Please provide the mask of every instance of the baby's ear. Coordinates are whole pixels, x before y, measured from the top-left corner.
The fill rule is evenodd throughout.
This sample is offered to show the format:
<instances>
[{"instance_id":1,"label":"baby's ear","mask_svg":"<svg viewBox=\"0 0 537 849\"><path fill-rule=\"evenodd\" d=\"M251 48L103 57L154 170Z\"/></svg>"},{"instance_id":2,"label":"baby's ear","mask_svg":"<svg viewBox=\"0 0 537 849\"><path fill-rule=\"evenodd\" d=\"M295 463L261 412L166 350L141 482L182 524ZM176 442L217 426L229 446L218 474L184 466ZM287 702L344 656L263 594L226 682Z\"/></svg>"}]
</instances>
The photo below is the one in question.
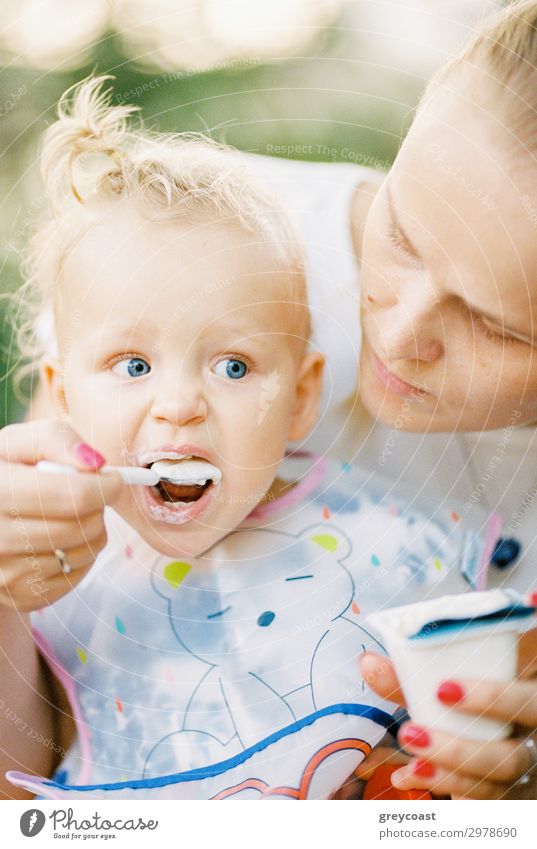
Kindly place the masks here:
<instances>
[{"instance_id":1,"label":"baby's ear","mask_svg":"<svg viewBox=\"0 0 537 849\"><path fill-rule=\"evenodd\" d=\"M297 377L295 402L293 408L288 437L289 442L302 439L308 435L315 423L322 390L325 359L321 352L307 352L302 359Z\"/></svg>"},{"instance_id":2,"label":"baby's ear","mask_svg":"<svg viewBox=\"0 0 537 849\"><path fill-rule=\"evenodd\" d=\"M302 532L301 536L308 539L315 544L335 555L338 561L343 560L349 556L352 550L352 544L346 533L336 526L330 523L325 522L309 526Z\"/></svg>"},{"instance_id":3,"label":"baby's ear","mask_svg":"<svg viewBox=\"0 0 537 849\"><path fill-rule=\"evenodd\" d=\"M64 387L63 372L60 361L56 358L48 356L42 360L40 366L40 377L50 402L58 413L63 417L67 417L69 413Z\"/></svg>"}]
</instances>

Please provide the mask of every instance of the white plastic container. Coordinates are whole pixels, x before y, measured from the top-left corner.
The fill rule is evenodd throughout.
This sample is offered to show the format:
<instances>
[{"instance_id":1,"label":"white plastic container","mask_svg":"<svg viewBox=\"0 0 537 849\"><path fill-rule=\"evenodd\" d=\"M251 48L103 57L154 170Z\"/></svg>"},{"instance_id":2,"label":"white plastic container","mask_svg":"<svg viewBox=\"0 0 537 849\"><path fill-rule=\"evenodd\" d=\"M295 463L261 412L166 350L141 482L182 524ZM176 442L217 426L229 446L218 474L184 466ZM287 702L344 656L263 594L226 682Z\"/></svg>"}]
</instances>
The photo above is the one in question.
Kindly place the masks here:
<instances>
[{"instance_id":1,"label":"white plastic container","mask_svg":"<svg viewBox=\"0 0 537 849\"><path fill-rule=\"evenodd\" d=\"M518 634L535 624L534 607L525 605L512 591L493 590L484 592L447 596L425 602L384 610L367 618L381 638L395 666L412 721L423 726L478 740L495 740L509 736L512 728L505 722L455 711L438 700L436 692L443 681L470 678L478 681L486 679L508 684L516 675Z\"/></svg>"}]
</instances>

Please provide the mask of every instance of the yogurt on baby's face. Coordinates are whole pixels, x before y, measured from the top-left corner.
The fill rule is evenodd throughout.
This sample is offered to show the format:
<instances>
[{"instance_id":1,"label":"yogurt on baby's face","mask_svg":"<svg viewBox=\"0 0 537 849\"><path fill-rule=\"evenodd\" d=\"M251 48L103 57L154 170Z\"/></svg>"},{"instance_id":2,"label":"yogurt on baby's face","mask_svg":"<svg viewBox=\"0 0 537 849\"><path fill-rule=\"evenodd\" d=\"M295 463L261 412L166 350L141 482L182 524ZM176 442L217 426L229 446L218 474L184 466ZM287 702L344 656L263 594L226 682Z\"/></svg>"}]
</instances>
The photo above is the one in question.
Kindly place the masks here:
<instances>
[{"instance_id":1,"label":"yogurt on baby's face","mask_svg":"<svg viewBox=\"0 0 537 849\"><path fill-rule=\"evenodd\" d=\"M163 459L152 464L151 468L157 471L162 479L177 484L188 484L201 486L210 481L216 484L220 482L222 475L221 470L207 461L200 459L186 458L188 459L177 460Z\"/></svg>"}]
</instances>

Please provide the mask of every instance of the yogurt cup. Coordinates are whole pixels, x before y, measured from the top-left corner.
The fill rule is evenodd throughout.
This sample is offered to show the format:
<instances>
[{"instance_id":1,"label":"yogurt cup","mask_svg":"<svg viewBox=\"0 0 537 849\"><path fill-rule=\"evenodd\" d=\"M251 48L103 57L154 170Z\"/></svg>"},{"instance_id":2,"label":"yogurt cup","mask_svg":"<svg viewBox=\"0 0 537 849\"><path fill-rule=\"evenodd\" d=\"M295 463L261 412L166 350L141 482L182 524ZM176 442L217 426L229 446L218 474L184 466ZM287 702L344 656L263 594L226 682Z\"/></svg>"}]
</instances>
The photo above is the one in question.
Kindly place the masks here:
<instances>
[{"instance_id":1,"label":"yogurt cup","mask_svg":"<svg viewBox=\"0 0 537 849\"><path fill-rule=\"evenodd\" d=\"M519 633L535 625L536 604L525 601L511 590L492 590L445 596L424 602L383 610L369 616L368 620L383 642L394 664L412 720L427 727L478 740L493 740L508 737L512 730L511 726L499 720L462 713L442 704L436 696L437 688L443 681L470 678L478 680L488 679L507 684L515 678L517 667L517 642Z\"/></svg>"}]
</instances>

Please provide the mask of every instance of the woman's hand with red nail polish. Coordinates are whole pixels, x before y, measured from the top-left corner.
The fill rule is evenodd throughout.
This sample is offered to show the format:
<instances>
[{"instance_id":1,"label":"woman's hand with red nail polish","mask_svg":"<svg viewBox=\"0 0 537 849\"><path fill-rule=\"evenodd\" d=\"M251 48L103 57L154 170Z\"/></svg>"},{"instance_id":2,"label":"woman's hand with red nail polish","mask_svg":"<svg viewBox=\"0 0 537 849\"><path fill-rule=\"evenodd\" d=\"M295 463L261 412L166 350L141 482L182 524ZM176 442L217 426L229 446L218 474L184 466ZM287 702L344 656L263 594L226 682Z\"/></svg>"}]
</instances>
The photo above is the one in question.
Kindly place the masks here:
<instances>
[{"instance_id":1,"label":"woman's hand with red nail polish","mask_svg":"<svg viewBox=\"0 0 537 849\"><path fill-rule=\"evenodd\" d=\"M436 775L436 768L434 764L429 761L418 759L411 761L412 772L415 776L419 776L420 778L431 779Z\"/></svg>"},{"instance_id":2,"label":"woman's hand with red nail polish","mask_svg":"<svg viewBox=\"0 0 537 849\"><path fill-rule=\"evenodd\" d=\"M491 680L476 681L465 679L445 680L437 691L437 698L452 710L474 716L487 716L505 721L506 725L517 723L523 726L517 737L489 742L457 737L410 722L401 727L398 737L400 745L414 758L392 775L392 781L398 789L407 790L416 788L430 790L433 795L443 797L487 799L506 798L537 798L537 775L525 788L513 786L530 767L529 751L522 745L522 739L537 728L537 629L532 629L519 637L519 674L517 679L507 685ZM369 654L361 665L362 671L371 688L384 697L402 702L402 696L393 666L388 659ZM425 776L420 765L424 761L435 769L434 775ZM418 774L414 768L419 761Z\"/></svg>"},{"instance_id":3,"label":"woman's hand with red nail polish","mask_svg":"<svg viewBox=\"0 0 537 849\"><path fill-rule=\"evenodd\" d=\"M512 790L514 784L530 765L529 753L517 737L489 742L457 737L435 730L423 728L412 723L407 723L401 727L398 737L406 752L416 757L392 776L393 783L399 789L421 788L430 790L433 795L461 798L492 799L509 797L516 798L516 790ZM537 725L537 717L534 712L537 706L537 683L518 679L507 686L489 681L474 682L467 680L456 683L464 695L462 699L452 700L457 692L448 689L449 701L453 708L474 715L503 718L507 723L514 718L524 718L528 731ZM534 790L527 798L535 798Z\"/></svg>"},{"instance_id":4,"label":"woman's hand with red nail polish","mask_svg":"<svg viewBox=\"0 0 537 849\"><path fill-rule=\"evenodd\" d=\"M85 442L79 442L74 446L73 451L78 460L88 469L97 470L101 468L106 462L105 457Z\"/></svg>"},{"instance_id":5,"label":"woman's hand with red nail polish","mask_svg":"<svg viewBox=\"0 0 537 849\"><path fill-rule=\"evenodd\" d=\"M437 697L444 705L454 705L462 702L465 696L465 692L462 686L456 682L452 681L445 681L437 688Z\"/></svg>"},{"instance_id":6,"label":"woman's hand with red nail polish","mask_svg":"<svg viewBox=\"0 0 537 849\"><path fill-rule=\"evenodd\" d=\"M419 749L428 747L431 742L430 736L426 729L420 726L411 723L407 723L402 726L399 732L398 737L400 744L406 748L417 748Z\"/></svg>"},{"instance_id":7,"label":"woman's hand with red nail polish","mask_svg":"<svg viewBox=\"0 0 537 849\"><path fill-rule=\"evenodd\" d=\"M405 699L402 691L392 662L388 657L376 654L372 652L366 652L359 657L360 672L363 679L374 692L386 699L402 706L406 705Z\"/></svg>"},{"instance_id":8,"label":"woman's hand with red nail polish","mask_svg":"<svg viewBox=\"0 0 537 849\"><path fill-rule=\"evenodd\" d=\"M392 774L392 782L395 787L400 790L421 789L430 791L433 796L442 798L491 799L504 798L506 790L503 784L494 781L486 777L480 777L454 771L438 764L438 760L418 758L410 761L408 765L401 768ZM465 745L471 741L463 741Z\"/></svg>"},{"instance_id":9,"label":"woman's hand with red nail polish","mask_svg":"<svg viewBox=\"0 0 537 849\"><path fill-rule=\"evenodd\" d=\"M116 473L98 474L106 459L83 441L78 433L65 422L51 419L9 425L0 431L0 586L0 607L14 608L19 611L36 610L54 602L73 589L84 577L107 542L104 514L106 504L113 503L124 489L121 477ZM41 459L74 466L81 473L68 478L34 468ZM72 570L66 575L54 550L60 548Z\"/></svg>"}]
</instances>

